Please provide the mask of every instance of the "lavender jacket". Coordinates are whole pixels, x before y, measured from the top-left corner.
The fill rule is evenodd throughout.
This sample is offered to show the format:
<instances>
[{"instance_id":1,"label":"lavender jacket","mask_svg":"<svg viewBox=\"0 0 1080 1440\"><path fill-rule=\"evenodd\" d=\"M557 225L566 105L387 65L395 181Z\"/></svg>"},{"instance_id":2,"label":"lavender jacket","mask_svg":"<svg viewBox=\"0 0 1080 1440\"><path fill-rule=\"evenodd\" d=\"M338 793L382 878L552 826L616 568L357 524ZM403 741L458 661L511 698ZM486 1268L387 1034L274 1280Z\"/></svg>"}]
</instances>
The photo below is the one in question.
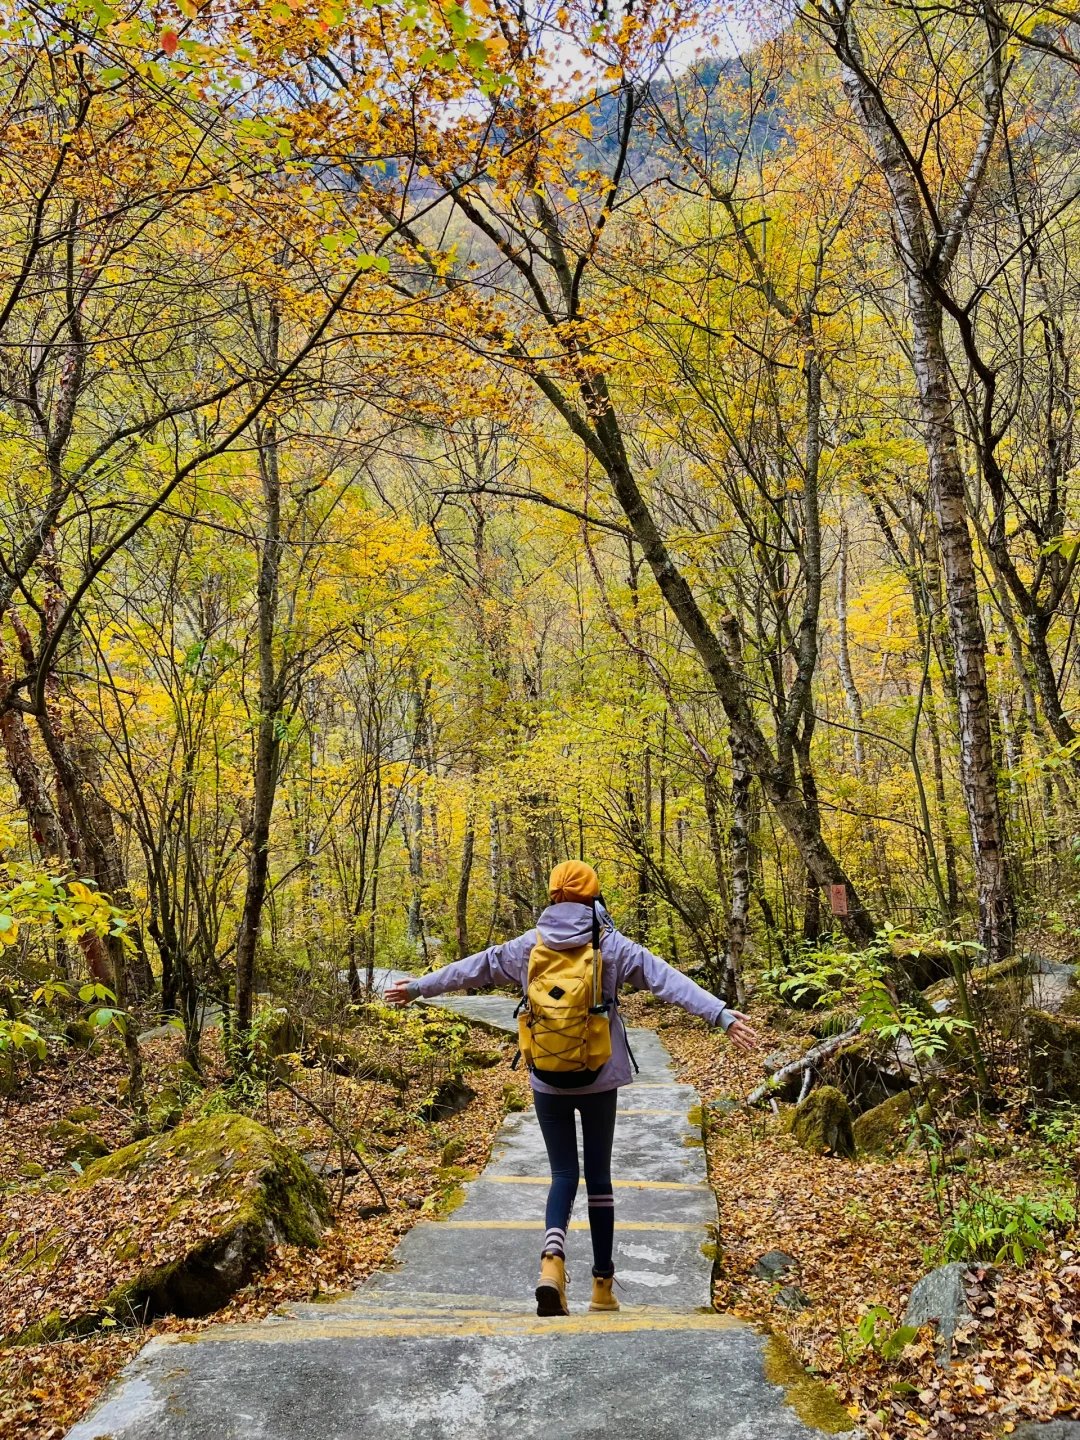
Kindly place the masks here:
<instances>
[{"instance_id":1,"label":"lavender jacket","mask_svg":"<svg viewBox=\"0 0 1080 1440\"><path fill-rule=\"evenodd\" d=\"M537 928L511 940L455 962L408 984L410 998L430 998L455 990L477 988L491 984L511 984L525 992L530 954L540 931L546 944L554 949L566 949L592 942L592 908L575 901L549 906L540 917ZM736 1017L725 1004L644 947L624 937L616 928L605 910L599 906L602 924L603 991L605 999L615 1002L623 983L651 991L658 997L727 1030ZM612 1055L591 1085L569 1091L557 1089L530 1075L533 1090L544 1093L583 1095L611 1090L633 1082L624 1026L616 1008L611 1009Z\"/></svg>"}]
</instances>

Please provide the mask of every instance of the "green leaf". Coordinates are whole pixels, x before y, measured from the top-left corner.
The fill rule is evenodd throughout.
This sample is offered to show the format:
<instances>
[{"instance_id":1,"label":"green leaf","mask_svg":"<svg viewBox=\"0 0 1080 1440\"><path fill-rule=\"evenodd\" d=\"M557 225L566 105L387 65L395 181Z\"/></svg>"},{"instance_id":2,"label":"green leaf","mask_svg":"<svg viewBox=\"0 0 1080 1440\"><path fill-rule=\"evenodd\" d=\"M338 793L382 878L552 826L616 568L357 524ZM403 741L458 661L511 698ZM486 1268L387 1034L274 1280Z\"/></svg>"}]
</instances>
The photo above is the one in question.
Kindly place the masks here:
<instances>
[{"instance_id":1,"label":"green leaf","mask_svg":"<svg viewBox=\"0 0 1080 1440\"><path fill-rule=\"evenodd\" d=\"M111 66L101 72L99 79L103 84L111 84L123 78L126 72L124 68L120 66Z\"/></svg>"},{"instance_id":2,"label":"green leaf","mask_svg":"<svg viewBox=\"0 0 1080 1440\"><path fill-rule=\"evenodd\" d=\"M91 0L91 7L99 22L105 25L111 24L116 19L116 14L115 10L106 5L100 0Z\"/></svg>"},{"instance_id":3,"label":"green leaf","mask_svg":"<svg viewBox=\"0 0 1080 1440\"><path fill-rule=\"evenodd\" d=\"M883 1359L890 1360L898 1358L909 1343L914 1339L918 1332L918 1327L908 1326L899 1326L881 1347L881 1354Z\"/></svg>"}]
</instances>

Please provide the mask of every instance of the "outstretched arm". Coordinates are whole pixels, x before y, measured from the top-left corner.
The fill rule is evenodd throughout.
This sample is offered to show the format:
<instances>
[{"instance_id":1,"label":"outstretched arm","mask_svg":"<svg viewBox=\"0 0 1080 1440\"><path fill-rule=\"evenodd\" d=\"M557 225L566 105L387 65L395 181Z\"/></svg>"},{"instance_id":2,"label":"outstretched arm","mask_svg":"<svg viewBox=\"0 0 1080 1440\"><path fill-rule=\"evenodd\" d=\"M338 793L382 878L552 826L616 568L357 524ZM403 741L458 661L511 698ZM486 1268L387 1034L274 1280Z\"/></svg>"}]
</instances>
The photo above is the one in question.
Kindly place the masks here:
<instances>
[{"instance_id":1,"label":"outstretched arm","mask_svg":"<svg viewBox=\"0 0 1080 1440\"><path fill-rule=\"evenodd\" d=\"M479 988L491 984L521 984L523 959L527 960L531 945L530 935L525 935L449 964L430 974L407 982L397 982L386 990L385 999L390 1005L403 1006L418 998L430 998L456 990Z\"/></svg>"},{"instance_id":2,"label":"outstretched arm","mask_svg":"<svg viewBox=\"0 0 1080 1440\"><path fill-rule=\"evenodd\" d=\"M759 1041L746 1016L730 1007L644 947L616 932L609 943L615 949L622 979L641 989L648 989L660 999L674 1004L723 1028L731 1041L741 1050L752 1050Z\"/></svg>"}]
</instances>

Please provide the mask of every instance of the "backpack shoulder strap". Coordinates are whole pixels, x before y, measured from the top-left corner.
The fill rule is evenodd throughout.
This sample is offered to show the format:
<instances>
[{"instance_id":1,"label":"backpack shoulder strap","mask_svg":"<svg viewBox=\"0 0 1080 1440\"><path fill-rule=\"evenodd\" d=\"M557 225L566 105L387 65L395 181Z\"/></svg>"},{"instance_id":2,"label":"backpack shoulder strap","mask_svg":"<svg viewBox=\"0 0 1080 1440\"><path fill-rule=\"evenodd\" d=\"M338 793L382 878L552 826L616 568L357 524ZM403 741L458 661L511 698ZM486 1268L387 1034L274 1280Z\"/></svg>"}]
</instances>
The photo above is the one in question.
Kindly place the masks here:
<instances>
[{"instance_id":1,"label":"backpack shoulder strap","mask_svg":"<svg viewBox=\"0 0 1080 1440\"><path fill-rule=\"evenodd\" d=\"M593 1013L606 1013L608 1007L605 1002L602 991L602 972L601 968L602 960L600 946L600 919L595 901L592 906L592 938L593 960L592 1009Z\"/></svg>"}]
</instances>

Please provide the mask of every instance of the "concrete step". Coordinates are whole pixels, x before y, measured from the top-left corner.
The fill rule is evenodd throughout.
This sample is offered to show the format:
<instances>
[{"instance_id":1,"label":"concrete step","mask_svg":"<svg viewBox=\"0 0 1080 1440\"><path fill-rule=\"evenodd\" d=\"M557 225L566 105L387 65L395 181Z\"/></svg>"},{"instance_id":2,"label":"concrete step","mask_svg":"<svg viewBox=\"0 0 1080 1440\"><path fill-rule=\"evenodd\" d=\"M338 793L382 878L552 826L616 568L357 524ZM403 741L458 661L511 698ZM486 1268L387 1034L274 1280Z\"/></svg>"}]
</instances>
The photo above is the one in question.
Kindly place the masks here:
<instances>
[{"instance_id":1,"label":"concrete step","mask_svg":"<svg viewBox=\"0 0 1080 1440\"><path fill-rule=\"evenodd\" d=\"M414 1291L421 1282L425 1290L450 1294L483 1293L513 1300L532 1295L537 1276L543 1231L527 1222L478 1222L476 1226L446 1222L422 1222L408 1232L395 1253L396 1268L374 1274L365 1286L385 1291ZM614 1262L627 1299L635 1304L705 1306L710 1302L712 1257L702 1249L716 1242L703 1225L673 1222L667 1226L622 1224L616 1222ZM567 1269L571 1277L571 1297L587 1293L591 1282L592 1251L586 1221L572 1224L567 1240Z\"/></svg>"},{"instance_id":2,"label":"concrete step","mask_svg":"<svg viewBox=\"0 0 1080 1440\"><path fill-rule=\"evenodd\" d=\"M802 1440L819 1433L805 1424L766 1375L763 1340L748 1326L722 1315L659 1309L649 1313L547 1318L499 1312L473 1316L458 1313L275 1321L260 1325L215 1327L194 1336L160 1336L133 1362L107 1404L70 1432L70 1440L265 1440L537 1440L554 1434L565 1440L727 1440Z\"/></svg>"}]
</instances>

